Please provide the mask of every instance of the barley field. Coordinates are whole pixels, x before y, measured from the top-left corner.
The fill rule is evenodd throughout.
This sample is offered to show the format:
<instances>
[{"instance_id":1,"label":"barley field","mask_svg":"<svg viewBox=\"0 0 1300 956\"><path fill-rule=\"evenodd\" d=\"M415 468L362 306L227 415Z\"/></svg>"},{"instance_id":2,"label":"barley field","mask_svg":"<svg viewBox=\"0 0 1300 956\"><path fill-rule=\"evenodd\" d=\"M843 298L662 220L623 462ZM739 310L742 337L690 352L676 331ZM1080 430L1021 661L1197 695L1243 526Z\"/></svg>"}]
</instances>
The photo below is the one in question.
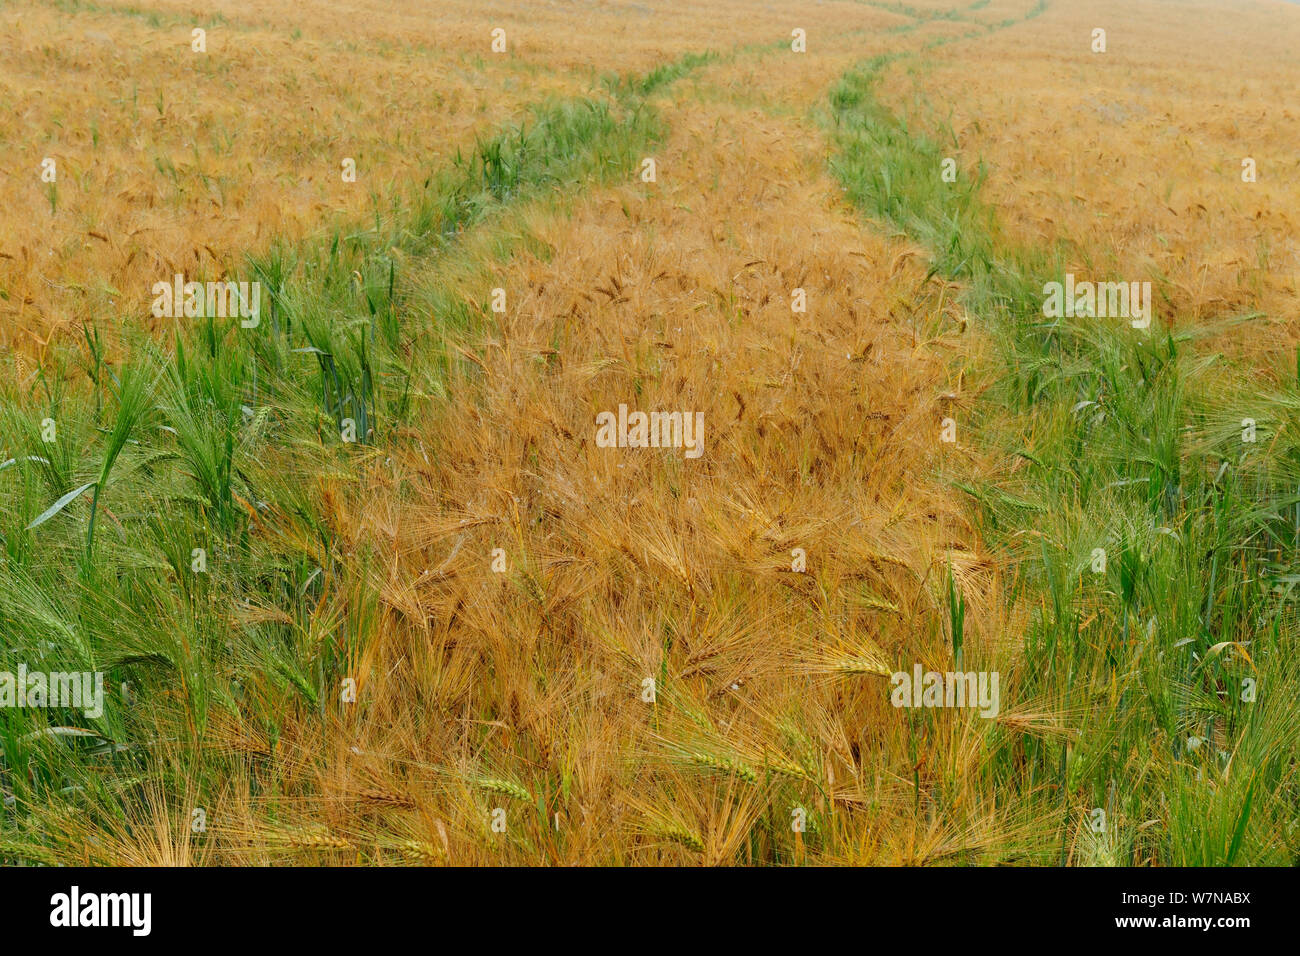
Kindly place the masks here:
<instances>
[{"instance_id":1,"label":"barley field","mask_svg":"<svg viewBox=\"0 0 1300 956\"><path fill-rule=\"evenodd\" d=\"M1300 862L1300 102L1300 7L1275 0L712 0L338 0L214 0L0 0L0 661L0 864L32 866L1292 866Z\"/></svg>"}]
</instances>

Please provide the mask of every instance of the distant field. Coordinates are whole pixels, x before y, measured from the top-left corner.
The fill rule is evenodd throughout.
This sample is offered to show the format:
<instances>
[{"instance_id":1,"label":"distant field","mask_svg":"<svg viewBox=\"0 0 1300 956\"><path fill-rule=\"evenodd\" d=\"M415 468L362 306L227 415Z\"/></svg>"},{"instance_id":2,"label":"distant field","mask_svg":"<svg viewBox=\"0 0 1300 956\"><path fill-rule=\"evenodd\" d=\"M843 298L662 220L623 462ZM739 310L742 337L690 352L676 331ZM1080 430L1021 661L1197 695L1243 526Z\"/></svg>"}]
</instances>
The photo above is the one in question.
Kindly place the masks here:
<instances>
[{"instance_id":1,"label":"distant field","mask_svg":"<svg viewBox=\"0 0 1300 956\"><path fill-rule=\"evenodd\" d=\"M518 7L464 2L309 4L285 2L209 4L197 20L185 3L58 2L5 4L0 19L7 41L0 53L0 91L6 104L0 134L12 149L0 195L0 346L38 352L52 339L75 341L85 320L136 322L147 309L153 277L187 271L213 277L238 267L245 252L265 248L273 238L299 239L341 216L362 217L398 184L417 180L546 97L579 95L598 87L604 73L647 70L682 53L765 42L789 32L776 8L737 16L738 5L664 5L559 3ZM492 29L506 30L507 53L491 54ZM898 18L865 10L854 15L865 26ZM347 157L356 161L357 182L343 183L340 164ZM192 52L194 28L205 29L205 55ZM833 10L808 17L808 27L833 22ZM56 182L42 181L42 162L54 159Z\"/></svg>"},{"instance_id":2,"label":"distant field","mask_svg":"<svg viewBox=\"0 0 1300 956\"><path fill-rule=\"evenodd\" d=\"M1300 11L1271 0L1201 3L1028 0L820 2L215 2L198 18L185 2L0 4L0 349L0 863L56 865L1278 865L1300 860L1296 563L1300 539L1300 336L1296 335ZM102 699L23 701L5 674L96 677ZM1049 289L1124 282L1123 315L1100 298L1053 313ZM1143 284L1150 284L1149 322L1126 309ZM918 686L924 674L957 678L935 694Z\"/></svg>"},{"instance_id":3,"label":"distant field","mask_svg":"<svg viewBox=\"0 0 1300 956\"><path fill-rule=\"evenodd\" d=\"M1096 3L1072 5L990 38L981 50L981 68L971 70L972 47L942 48L920 75L893 74L889 102L908 103L908 87L920 85L957 142L965 164L982 159L989 167L989 195L1017 240L1034 243L1062 240L1070 247L1068 266L1152 277L1165 314L1197 320L1232 311L1262 311L1269 317L1232 346L1260 351L1295 348L1300 255L1296 232L1300 201L1294 144L1300 136L1300 113L1292 106L1299 24L1294 12L1276 3ZM1088 60L1070 54L1095 26L1108 29L1108 52ZM1254 160L1257 181L1242 183L1242 160ZM1194 71L1187 68L1194 51L1212 52Z\"/></svg>"}]
</instances>

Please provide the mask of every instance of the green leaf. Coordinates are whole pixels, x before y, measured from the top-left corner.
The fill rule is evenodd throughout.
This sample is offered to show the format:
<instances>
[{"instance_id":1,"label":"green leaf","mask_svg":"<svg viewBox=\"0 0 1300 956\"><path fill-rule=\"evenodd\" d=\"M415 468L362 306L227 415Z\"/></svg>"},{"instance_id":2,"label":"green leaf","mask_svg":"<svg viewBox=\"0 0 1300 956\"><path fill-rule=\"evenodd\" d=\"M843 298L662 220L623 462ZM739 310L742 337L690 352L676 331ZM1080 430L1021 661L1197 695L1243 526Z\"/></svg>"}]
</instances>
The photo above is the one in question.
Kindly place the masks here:
<instances>
[{"instance_id":1,"label":"green leaf","mask_svg":"<svg viewBox=\"0 0 1300 956\"><path fill-rule=\"evenodd\" d=\"M91 481L69 492L60 498L44 512L35 519L27 526L27 530L34 529L56 515L81 494L98 484L98 481Z\"/></svg>"},{"instance_id":2,"label":"green leaf","mask_svg":"<svg viewBox=\"0 0 1300 956\"><path fill-rule=\"evenodd\" d=\"M1245 834L1251 811L1256 780L1252 779L1247 791L1234 831L1225 862L1231 866L1239 850Z\"/></svg>"}]
</instances>

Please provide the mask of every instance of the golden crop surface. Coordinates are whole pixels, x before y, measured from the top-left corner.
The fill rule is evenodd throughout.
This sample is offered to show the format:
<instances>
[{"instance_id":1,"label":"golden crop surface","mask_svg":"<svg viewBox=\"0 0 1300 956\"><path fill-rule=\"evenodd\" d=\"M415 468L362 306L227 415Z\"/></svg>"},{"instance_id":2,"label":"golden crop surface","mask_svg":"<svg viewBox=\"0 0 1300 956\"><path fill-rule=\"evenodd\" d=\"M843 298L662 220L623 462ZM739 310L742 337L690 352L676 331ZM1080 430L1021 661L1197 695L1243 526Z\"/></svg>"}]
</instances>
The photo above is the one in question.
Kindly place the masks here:
<instances>
[{"instance_id":1,"label":"golden crop surface","mask_svg":"<svg viewBox=\"0 0 1300 956\"><path fill-rule=\"evenodd\" d=\"M4 350L0 480L8 577L0 583L0 620L28 637L78 603L75 635L123 667L113 724L92 729L148 769L135 775L87 762L84 795L0 767L18 809L0 825L0 859L97 864L898 864L1276 862L1296 853L1296 762L1270 743L1295 715L1294 695L1265 697L1257 723L1200 721L1257 661L1277 688L1300 686L1296 670L1258 651L1262 612L1249 559L1163 512L1123 518L1107 539L1052 435L1063 419L1011 407L1039 386L992 334L967 281L917 229L942 156L956 158L964 189L982 161L1000 249L1062 242L1079 277L1153 281L1158 326L1258 311L1261 340L1230 343L1252 357L1295 346L1298 8L1262 0L1217 4L995 0L883 2L346 0L336 3L53 0L0 5L0 350ZM256 333L149 314L156 281L248 277L248 261L278 248L305 252ZM1208 553L1216 563L1193 611L1218 604L1194 678L1167 690L1186 709L1143 707L1165 658L1141 645L1170 601L1153 580ZM579 183L548 174L576 156L548 155L531 191L491 161L491 146L576 101L581 122L613 117ZM1001 674L997 713L890 706L892 674L955 668ZM464 165L483 204L429 243L403 247L399 198ZM599 447L592 421L619 406L702 416L704 450ZM121 463L99 453L145 350L161 425L122 440ZM851 188L851 161L861 160L891 212L875 218ZM1217 751L1270 770L1269 796L1226 771ZM54 420L75 450L46 460L32 435ZM1203 825L1229 834L1201 855L1167 846ZM866 64L877 78L878 115L846 80ZM1114 581L1087 577L1094 544L1110 549ZM1153 481L1105 473L1091 500ZM897 159L926 135L940 152L912 168ZM1061 400L1102 420L1107 394ZM1099 835L1086 816L1101 804L1115 828ZM907 168L934 170L928 185L894 178ZM1190 556L1160 564L1173 538ZM195 806L220 825L190 827Z\"/></svg>"},{"instance_id":2,"label":"golden crop surface","mask_svg":"<svg viewBox=\"0 0 1300 956\"><path fill-rule=\"evenodd\" d=\"M238 266L243 251L262 248L273 237L301 238L339 215L363 215L398 182L422 178L497 125L526 116L526 105L591 89L607 71L643 71L685 52L773 42L789 32L778 5L719 4L549 3L521 5L450 2L307 4L289 0L205 4L201 15L188 4L60 1L0 7L1 142L7 143L0 185L0 347L39 350L60 337L79 338L82 322L149 323L149 287L179 271L214 278ZM900 18L842 3L801 18L808 29L832 35L840 23L881 24ZM506 30L507 54L491 54L492 29ZM344 183L340 165L345 158L356 160L357 182ZM42 162L54 160L55 182L42 181ZM204 30L205 53L193 52L195 28Z\"/></svg>"}]
</instances>

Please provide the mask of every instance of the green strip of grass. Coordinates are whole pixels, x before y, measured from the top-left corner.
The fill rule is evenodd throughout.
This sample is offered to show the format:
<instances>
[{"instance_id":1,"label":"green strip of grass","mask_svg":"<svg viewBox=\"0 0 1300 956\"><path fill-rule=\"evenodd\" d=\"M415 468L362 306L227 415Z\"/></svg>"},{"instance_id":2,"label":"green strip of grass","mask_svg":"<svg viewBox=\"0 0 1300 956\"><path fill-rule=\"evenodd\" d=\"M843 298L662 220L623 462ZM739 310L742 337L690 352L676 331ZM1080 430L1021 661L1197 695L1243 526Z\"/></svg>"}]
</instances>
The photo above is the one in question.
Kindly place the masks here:
<instances>
[{"instance_id":1,"label":"green strip of grass","mask_svg":"<svg viewBox=\"0 0 1300 956\"><path fill-rule=\"evenodd\" d=\"M1180 319L1141 331L1118 319L1043 317L1044 283L1064 278L1062 250L1021 248L999 233L996 215L981 199L982 167L967 167L956 184L943 182L939 170L948 150L937 133L890 114L875 97L876 79L894 57L880 57L847 74L832 93L827 121L834 148L832 167L849 197L865 215L900 229L929 247L935 274L964 284L963 304L992 345L993 366L967 368L967 382L979 382L980 399L958 420L963 442L997 457L993 477L961 483L985 537L1014 571L1009 598L1031 608L1012 676L1003 675L1003 709L1025 707L1063 716L1074 733L1067 739L988 724L983 743L988 766L1008 800L1060 820L1060 844L1036 848L1035 862L1185 865L1290 864L1300 860L1300 767L1296 751L1300 672L1294 595L1300 530L1300 395L1294 369L1241 368L1203 345L1206 335L1250 320L1235 316L1197 326ZM1093 833L1087 808L1106 810L1106 828ZM1254 441L1246 441L1245 419L1255 422Z\"/></svg>"}]
</instances>

